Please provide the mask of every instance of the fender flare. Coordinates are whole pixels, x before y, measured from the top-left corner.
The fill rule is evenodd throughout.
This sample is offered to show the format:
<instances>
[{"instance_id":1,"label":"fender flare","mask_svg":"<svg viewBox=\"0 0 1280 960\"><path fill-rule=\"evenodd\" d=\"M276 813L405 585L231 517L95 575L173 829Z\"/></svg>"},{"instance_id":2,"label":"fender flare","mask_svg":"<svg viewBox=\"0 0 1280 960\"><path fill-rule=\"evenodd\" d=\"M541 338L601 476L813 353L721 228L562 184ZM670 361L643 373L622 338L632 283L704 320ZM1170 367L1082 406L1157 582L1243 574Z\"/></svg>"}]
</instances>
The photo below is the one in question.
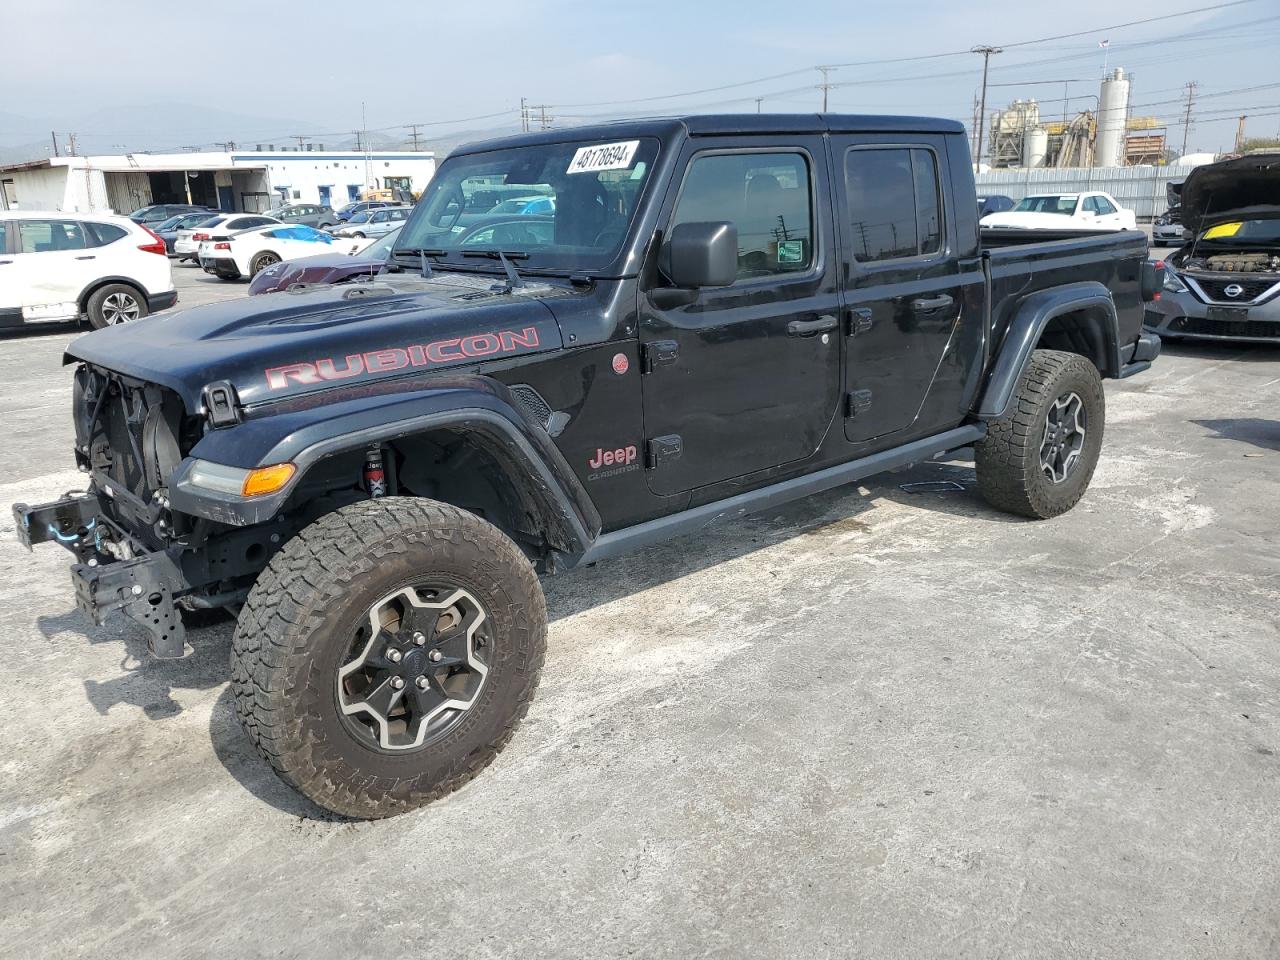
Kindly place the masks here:
<instances>
[{"instance_id":1,"label":"fender flare","mask_svg":"<svg viewBox=\"0 0 1280 960\"><path fill-rule=\"evenodd\" d=\"M350 389L326 404L324 393L283 401L231 427L210 431L194 446L170 479L170 499L175 510L236 526L252 526L274 518L312 467L330 456L437 429L451 428L477 437L550 526L553 547L570 557L581 555L599 534L602 525L599 513L574 472L542 426L532 421L505 385L482 375L436 377L414 390L391 381L372 394ZM288 485L274 494L249 499L193 487L186 481L196 458L243 469L291 461L299 469Z\"/></svg>"},{"instance_id":2,"label":"fender flare","mask_svg":"<svg viewBox=\"0 0 1280 960\"><path fill-rule=\"evenodd\" d=\"M1053 319L1068 313L1089 310L1102 314L1101 326L1104 349L1103 363L1099 371L1103 377L1117 377L1122 367L1118 339L1118 316L1110 291L1100 282L1088 281L1056 287L1030 294L1018 306L1007 328L976 412L979 418L989 420L1004 416L1012 400L1015 389L1044 330Z\"/></svg>"},{"instance_id":3,"label":"fender flare","mask_svg":"<svg viewBox=\"0 0 1280 960\"><path fill-rule=\"evenodd\" d=\"M134 288L142 295L145 301L151 296L144 285L140 282L128 277L112 275L110 276L96 278L88 283L79 294L76 300L82 315L87 311L89 300L95 292L105 286L116 284L123 284Z\"/></svg>"}]
</instances>

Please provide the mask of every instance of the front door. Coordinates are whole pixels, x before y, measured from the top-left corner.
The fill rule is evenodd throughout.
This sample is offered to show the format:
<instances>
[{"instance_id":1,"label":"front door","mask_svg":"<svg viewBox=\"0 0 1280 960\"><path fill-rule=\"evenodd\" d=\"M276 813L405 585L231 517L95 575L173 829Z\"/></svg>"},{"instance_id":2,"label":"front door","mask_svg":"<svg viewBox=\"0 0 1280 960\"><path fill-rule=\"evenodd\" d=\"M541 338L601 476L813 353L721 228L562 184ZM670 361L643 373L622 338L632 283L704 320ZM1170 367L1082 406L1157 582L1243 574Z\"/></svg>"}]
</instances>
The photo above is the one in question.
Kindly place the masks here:
<instances>
[{"instance_id":1,"label":"front door","mask_svg":"<svg viewBox=\"0 0 1280 960\"><path fill-rule=\"evenodd\" d=\"M886 447L895 444L894 436L916 424L954 333L958 330L964 297L943 211L947 209L944 177L946 150L942 137L921 135L904 143L899 135L833 137L833 163L837 179L837 213L844 239L846 366L845 434L848 441Z\"/></svg>"},{"instance_id":2,"label":"front door","mask_svg":"<svg viewBox=\"0 0 1280 960\"><path fill-rule=\"evenodd\" d=\"M664 308L654 301L655 287L642 292L640 330L649 488L658 495L669 495L805 459L815 454L832 421L839 394L840 337L838 328L838 295L823 141L815 138L752 138L747 145L688 146L682 184L664 203L665 232L678 223L728 221L738 228L738 279L728 287L702 289L691 304Z\"/></svg>"}]
</instances>

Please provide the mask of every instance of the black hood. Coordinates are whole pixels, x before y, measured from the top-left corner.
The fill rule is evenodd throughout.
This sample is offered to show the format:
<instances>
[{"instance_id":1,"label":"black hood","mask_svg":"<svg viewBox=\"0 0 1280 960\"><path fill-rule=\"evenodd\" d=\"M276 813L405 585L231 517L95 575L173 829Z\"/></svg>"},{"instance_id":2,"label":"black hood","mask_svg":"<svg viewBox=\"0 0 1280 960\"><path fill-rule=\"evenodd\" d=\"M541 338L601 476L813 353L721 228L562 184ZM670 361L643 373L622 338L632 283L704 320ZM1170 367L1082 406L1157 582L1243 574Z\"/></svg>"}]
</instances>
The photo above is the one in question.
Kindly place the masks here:
<instances>
[{"instance_id":1,"label":"black hood","mask_svg":"<svg viewBox=\"0 0 1280 960\"><path fill-rule=\"evenodd\" d=\"M141 380L164 385L181 396L189 413L201 410L201 389L210 382L230 381L245 406L316 391L340 382L346 386L418 372L467 366L489 360L561 348L560 329L543 298L567 295L561 288L527 286L509 290L493 276L468 274L426 280L412 274L365 283L244 298L167 313L96 331L75 340L67 349L66 360L81 360Z\"/></svg>"},{"instance_id":2,"label":"black hood","mask_svg":"<svg viewBox=\"0 0 1280 960\"><path fill-rule=\"evenodd\" d=\"M1250 155L1194 168L1181 186L1181 213L1183 226L1194 233L1198 233L1216 224L1239 220L1280 218L1280 152Z\"/></svg>"}]
</instances>

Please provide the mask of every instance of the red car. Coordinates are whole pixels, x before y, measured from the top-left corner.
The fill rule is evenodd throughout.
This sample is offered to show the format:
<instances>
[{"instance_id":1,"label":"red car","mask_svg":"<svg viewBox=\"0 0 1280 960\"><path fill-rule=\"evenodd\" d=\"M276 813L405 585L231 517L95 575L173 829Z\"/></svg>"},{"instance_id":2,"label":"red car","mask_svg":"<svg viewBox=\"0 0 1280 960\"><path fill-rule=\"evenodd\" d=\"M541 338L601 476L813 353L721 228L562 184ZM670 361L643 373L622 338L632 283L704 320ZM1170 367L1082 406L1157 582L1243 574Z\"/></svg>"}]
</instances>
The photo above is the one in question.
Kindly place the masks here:
<instances>
[{"instance_id":1,"label":"red car","mask_svg":"<svg viewBox=\"0 0 1280 960\"><path fill-rule=\"evenodd\" d=\"M345 282L363 275L375 276L383 271L399 230L396 230L355 254L329 253L281 262L260 271L253 277L248 289L249 296L287 290L293 284L329 284Z\"/></svg>"}]
</instances>

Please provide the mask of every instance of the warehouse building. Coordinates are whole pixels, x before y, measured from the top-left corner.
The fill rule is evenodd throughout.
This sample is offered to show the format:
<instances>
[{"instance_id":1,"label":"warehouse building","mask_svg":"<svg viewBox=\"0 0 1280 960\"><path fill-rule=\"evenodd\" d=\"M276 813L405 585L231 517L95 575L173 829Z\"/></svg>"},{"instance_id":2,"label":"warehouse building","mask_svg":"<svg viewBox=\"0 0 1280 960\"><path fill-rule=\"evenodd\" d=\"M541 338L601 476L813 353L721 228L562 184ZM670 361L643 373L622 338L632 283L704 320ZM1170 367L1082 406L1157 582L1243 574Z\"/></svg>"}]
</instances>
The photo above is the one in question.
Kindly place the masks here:
<instances>
[{"instance_id":1,"label":"warehouse building","mask_svg":"<svg viewBox=\"0 0 1280 960\"><path fill-rule=\"evenodd\" d=\"M318 203L339 206L371 190L389 190L401 198L420 193L435 172L433 152L364 152L305 149L164 154L137 153L116 156L62 157L0 166L0 209L57 210L72 212L113 212L125 214L152 203L193 203L229 211L260 212L284 202Z\"/></svg>"}]
</instances>

